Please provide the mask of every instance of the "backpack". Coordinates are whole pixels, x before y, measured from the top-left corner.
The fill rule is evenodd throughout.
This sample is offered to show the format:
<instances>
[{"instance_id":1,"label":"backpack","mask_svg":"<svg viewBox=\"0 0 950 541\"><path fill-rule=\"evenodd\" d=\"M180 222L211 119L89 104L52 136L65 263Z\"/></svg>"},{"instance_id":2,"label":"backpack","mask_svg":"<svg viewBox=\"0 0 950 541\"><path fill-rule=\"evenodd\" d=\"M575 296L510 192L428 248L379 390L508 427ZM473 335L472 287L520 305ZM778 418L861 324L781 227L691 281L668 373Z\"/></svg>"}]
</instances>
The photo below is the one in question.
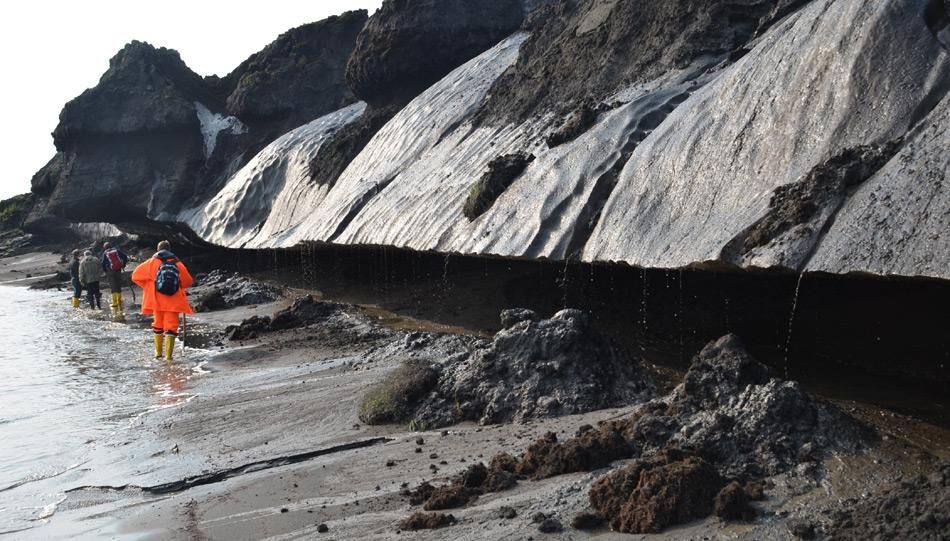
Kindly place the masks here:
<instances>
[{"instance_id":1,"label":"backpack","mask_svg":"<svg viewBox=\"0 0 950 541\"><path fill-rule=\"evenodd\" d=\"M119 256L117 249L110 249L105 254L107 259L109 263L110 270L114 272L120 271L124 268L124 264Z\"/></svg>"},{"instance_id":2,"label":"backpack","mask_svg":"<svg viewBox=\"0 0 950 541\"><path fill-rule=\"evenodd\" d=\"M157 292L169 296L174 294L180 289L180 279L179 270L176 263L178 262L177 258L172 257L163 260L157 271L155 279L155 287Z\"/></svg>"}]
</instances>

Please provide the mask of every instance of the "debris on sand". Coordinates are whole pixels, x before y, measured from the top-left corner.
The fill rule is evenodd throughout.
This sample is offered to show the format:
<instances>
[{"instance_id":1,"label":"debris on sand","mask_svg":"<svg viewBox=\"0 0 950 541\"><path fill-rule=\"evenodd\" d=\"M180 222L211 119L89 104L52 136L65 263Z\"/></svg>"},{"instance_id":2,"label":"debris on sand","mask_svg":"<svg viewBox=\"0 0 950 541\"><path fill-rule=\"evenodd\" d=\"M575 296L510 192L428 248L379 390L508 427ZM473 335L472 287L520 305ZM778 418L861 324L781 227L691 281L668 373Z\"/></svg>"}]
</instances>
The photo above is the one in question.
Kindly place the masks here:
<instances>
[{"instance_id":1,"label":"debris on sand","mask_svg":"<svg viewBox=\"0 0 950 541\"><path fill-rule=\"evenodd\" d=\"M231 341L253 339L265 333L298 328L315 324L324 321L330 317L345 312L347 306L339 303L315 300L310 294L296 300L290 307L279 311L272 317L262 316L254 316L243 321L240 325L226 327L225 332Z\"/></svg>"},{"instance_id":2,"label":"debris on sand","mask_svg":"<svg viewBox=\"0 0 950 541\"><path fill-rule=\"evenodd\" d=\"M507 490L514 487L517 483L517 476L513 471L514 463L504 459L492 461L489 466L479 463L470 465L467 469L457 476L447 485L435 487L427 482L422 482L416 489L404 493L409 496L411 505L422 505L425 510L430 511L459 508L463 507L480 495Z\"/></svg>"},{"instance_id":3,"label":"debris on sand","mask_svg":"<svg viewBox=\"0 0 950 541\"><path fill-rule=\"evenodd\" d=\"M369 389L361 402L358 416L361 421L370 425L405 422L409 419L418 403L438 382L439 373L436 365L423 359L411 358L404 361L378 384Z\"/></svg>"},{"instance_id":4,"label":"debris on sand","mask_svg":"<svg viewBox=\"0 0 950 541\"><path fill-rule=\"evenodd\" d=\"M931 540L945 540L950 530L950 463L944 463L928 477L920 476L904 479L895 483L881 492L860 500L845 500L840 509L829 512L827 532L829 538L845 541L872 539L911 539L924 541Z\"/></svg>"},{"instance_id":5,"label":"debris on sand","mask_svg":"<svg viewBox=\"0 0 950 541\"><path fill-rule=\"evenodd\" d=\"M414 531L426 529L436 529L454 524L456 520L454 516L450 514L416 512L400 522L399 527L401 530Z\"/></svg>"},{"instance_id":6,"label":"debris on sand","mask_svg":"<svg viewBox=\"0 0 950 541\"><path fill-rule=\"evenodd\" d=\"M576 514L570 523L572 528L584 531L591 531L601 527L606 521L605 517L597 512L586 511Z\"/></svg>"},{"instance_id":7,"label":"debris on sand","mask_svg":"<svg viewBox=\"0 0 950 541\"><path fill-rule=\"evenodd\" d=\"M215 270L197 277L197 286L189 291L196 312L205 312L252 305L264 304L276 301L280 296L279 288L247 278L236 273L227 277L224 272L219 270Z\"/></svg>"},{"instance_id":8,"label":"debris on sand","mask_svg":"<svg viewBox=\"0 0 950 541\"><path fill-rule=\"evenodd\" d=\"M590 327L587 315L580 310L566 309L543 321L527 309L517 312L505 311L503 320L511 325L498 332L489 345L460 360L445 364L437 386L417 410L413 420L418 426L433 428L470 420L490 424L573 414L641 402L653 396L654 388L636 360L621 354Z\"/></svg>"},{"instance_id":9,"label":"debris on sand","mask_svg":"<svg viewBox=\"0 0 950 541\"><path fill-rule=\"evenodd\" d=\"M553 518L547 518L541 522L538 526L539 532L544 533L556 533L562 531L563 527L561 523L557 519Z\"/></svg>"},{"instance_id":10,"label":"debris on sand","mask_svg":"<svg viewBox=\"0 0 950 541\"><path fill-rule=\"evenodd\" d=\"M615 530L634 533L657 532L668 526L715 513L729 520L747 520L755 514L749 502L763 498L763 485L751 481L790 471L802 463L817 465L832 452L855 453L867 447L874 439L874 433L833 406L808 397L795 383L771 379L765 366L752 359L736 336L728 335L710 344L695 357L682 383L665 397L641 405L628 418L580 427L574 438L561 442L554 433L548 433L530 445L517 461L514 473L536 479L603 468L618 460L636 458L634 462L600 479L589 492L592 506L604 516Z\"/></svg>"}]
</instances>

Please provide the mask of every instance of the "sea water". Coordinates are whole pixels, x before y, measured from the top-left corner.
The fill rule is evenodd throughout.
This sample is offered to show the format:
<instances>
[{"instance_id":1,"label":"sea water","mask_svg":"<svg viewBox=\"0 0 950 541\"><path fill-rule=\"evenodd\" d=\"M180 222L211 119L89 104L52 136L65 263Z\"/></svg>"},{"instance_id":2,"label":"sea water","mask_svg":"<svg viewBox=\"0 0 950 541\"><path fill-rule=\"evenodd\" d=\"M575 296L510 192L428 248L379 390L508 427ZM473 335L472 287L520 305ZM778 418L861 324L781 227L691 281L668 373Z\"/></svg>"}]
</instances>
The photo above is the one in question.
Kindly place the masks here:
<instances>
[{"instance_id":1,"label":"sea water","mask_svg":"<svg viewBox=\"0 0 950 541\"><path fill-rule=\"evenodd\" d=\"M122 449L142 448L142 440L151 438L155 449L165 445L157 434L137 428L137 420L153 410L177 406L193 397L189 392L191 379L201 371L193 362L169 364L153 359L151 333L144 324L133 325L112 321L107 310L72 309L66 292L36 292L20 287L0 286L0 535L12 533L14 538L42 538L42 526L52 519L72 488L124 477L136 471L136 457L123 454Z\"/></svg>"}]
</instances>

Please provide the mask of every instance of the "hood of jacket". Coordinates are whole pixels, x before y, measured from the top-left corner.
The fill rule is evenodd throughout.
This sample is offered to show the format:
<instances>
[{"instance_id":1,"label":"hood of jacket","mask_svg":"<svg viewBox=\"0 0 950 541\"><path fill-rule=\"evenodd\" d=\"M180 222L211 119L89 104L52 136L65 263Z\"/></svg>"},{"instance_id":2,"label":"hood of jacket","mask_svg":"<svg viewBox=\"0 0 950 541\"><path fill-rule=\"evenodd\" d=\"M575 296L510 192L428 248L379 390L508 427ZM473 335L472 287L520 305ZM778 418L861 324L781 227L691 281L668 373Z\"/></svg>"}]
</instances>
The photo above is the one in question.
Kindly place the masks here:
<instances>
[{"instance_id":1,"label":"hood of jacket","mask_svg":"<svg viewBox=\"0 0 950 541\"><path fill-rule=\"evenodd\" d=\"M154 254L154 258L162 260L173 258L177 259L177 256L169 250L161 250Z\"/></svg>"}]
</instances>

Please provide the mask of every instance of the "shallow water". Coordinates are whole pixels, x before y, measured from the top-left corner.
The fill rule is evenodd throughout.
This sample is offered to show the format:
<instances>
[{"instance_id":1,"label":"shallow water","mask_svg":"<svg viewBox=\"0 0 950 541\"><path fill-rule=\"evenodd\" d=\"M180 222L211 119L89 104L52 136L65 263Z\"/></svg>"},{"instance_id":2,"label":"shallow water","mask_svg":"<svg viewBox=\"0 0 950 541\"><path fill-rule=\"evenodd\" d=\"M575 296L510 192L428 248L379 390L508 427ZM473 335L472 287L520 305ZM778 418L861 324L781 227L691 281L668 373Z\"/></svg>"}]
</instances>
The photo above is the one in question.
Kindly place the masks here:
<instances>
[{"instance_id":1,"label":"shallow water","mask_svg":"<svg viewBox=\"0 0 950 541\"><path fill-rule=\"evenodd\" d=\"M186 363L164 364L151 358L151 337L149 331L110 321L106 311L72 310L64 292L42 293L0 285L0 442L0 535L20 531L16 537L42 535L36 528L46 523L66 499L66 490L106 479L120 479L139 470L120 449L133 442L159 448L166 444L149 431L139 430L136 422L148 412L181 404L190 399L191 379L202 372L193 354Z\"/></svg>"}]
</instances>

